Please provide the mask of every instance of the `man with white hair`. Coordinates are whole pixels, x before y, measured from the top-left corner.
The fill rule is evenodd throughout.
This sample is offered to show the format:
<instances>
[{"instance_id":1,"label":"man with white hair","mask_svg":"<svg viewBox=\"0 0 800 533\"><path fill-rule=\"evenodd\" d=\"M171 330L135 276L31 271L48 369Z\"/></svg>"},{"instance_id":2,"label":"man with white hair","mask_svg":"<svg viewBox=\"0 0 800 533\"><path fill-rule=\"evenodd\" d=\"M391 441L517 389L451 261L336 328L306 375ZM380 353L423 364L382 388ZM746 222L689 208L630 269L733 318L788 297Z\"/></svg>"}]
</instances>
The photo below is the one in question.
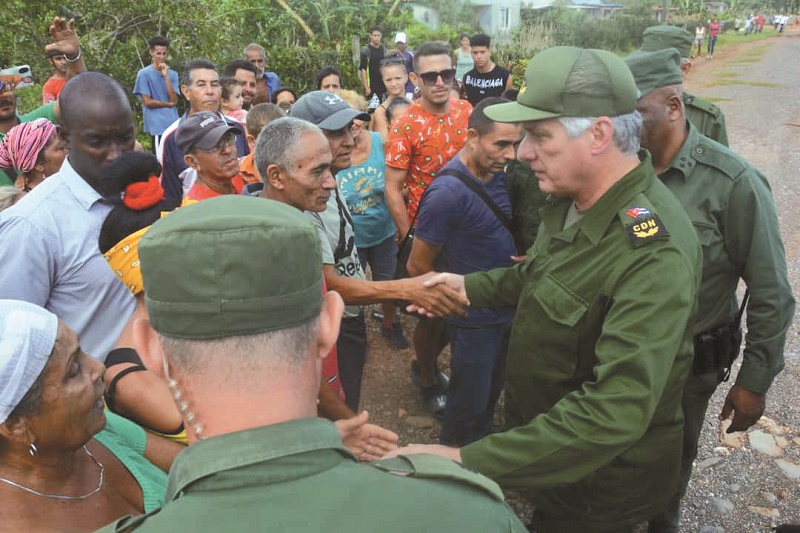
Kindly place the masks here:
<instances>
[{"instance_id":1,"label":"man with white hair","mask_svg":"<svg viewBox=\"0 0 800 533\"><path fill-rule=\"evenodd\" d=\"M281 87L281 83L280 78L277 73L266 70L268 57L265 49L260 45L256 43L251 43L244 48L243 53L245 59L256 66L258 72L255 96L251 105L256 105L262 103L269 103L274 92Z\"/></svg>"},{"instance_id":2,"label":"man with white hair","mask_svg":"<svg viewBox=\"0 0 800 533\"><path fill-rule=\"evenodd\" d=\"M489 435L460 449L437 446L414 446L391 454L429 452L453 458L529 498L536 507L533 520L536 532L629 532L664 506L678 485L682 430L681 393L692 361L692 319L700 281L701 249L690 221L677 200L656 177L648 153L639 149L642 118L636 110L638 92L630 71L621 59L607 51L555 46L532 57L517 102L486 107L486 116L497 122L522 123L525 136L518 150L518 159L529 162L550 202L542 211L542 223L525 261L515 266L465 275L442 274L428 283L443 282L463 292L474 307L517 308L506 358L506 432Z\"/></svg>"}]
</instances>

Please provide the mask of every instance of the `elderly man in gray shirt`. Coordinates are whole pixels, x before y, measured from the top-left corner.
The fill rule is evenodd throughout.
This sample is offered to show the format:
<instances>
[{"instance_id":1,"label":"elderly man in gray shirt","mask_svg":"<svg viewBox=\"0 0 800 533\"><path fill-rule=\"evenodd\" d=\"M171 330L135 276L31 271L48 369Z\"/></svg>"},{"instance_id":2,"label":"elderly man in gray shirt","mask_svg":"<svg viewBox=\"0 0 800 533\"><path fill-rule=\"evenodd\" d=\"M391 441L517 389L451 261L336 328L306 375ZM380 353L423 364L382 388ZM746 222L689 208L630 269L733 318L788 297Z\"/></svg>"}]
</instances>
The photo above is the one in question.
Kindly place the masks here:
<instances>
[{"instance_id":1,"label":"elderly man in gray shirt","mask_svg":"<svg viewBox=\"0 0 800 533\"><path fill-rule=\"evenodd\" d=\"M44 307L63 319L80 337L83 350L103 362L114 345L135 307L132 295L108 266L98 249L98 237L101 226L112 205L106 198L118 191L104 176L103 166L124 151L132 150L135 142L132 114L125 93L117 83L105 75L89 72L68 81L60 96L62 136L68 145L68 157L60 171L47 179L13 207L0 214L0 298L25 300Z\"/></svg>"}]
</instances>

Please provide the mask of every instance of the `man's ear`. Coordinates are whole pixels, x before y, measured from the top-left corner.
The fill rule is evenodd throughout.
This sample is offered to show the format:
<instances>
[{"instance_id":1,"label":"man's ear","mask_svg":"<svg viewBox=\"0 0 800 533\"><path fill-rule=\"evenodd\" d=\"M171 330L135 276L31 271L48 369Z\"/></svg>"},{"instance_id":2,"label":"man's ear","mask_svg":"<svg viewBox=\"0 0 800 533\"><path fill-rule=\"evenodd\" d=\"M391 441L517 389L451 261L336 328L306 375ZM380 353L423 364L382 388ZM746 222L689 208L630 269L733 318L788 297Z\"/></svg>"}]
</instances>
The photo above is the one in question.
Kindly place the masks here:
<instances>
[{"instance_id":1,"label":"man's ear","mask_svg":"<svg viewBox=\"0 0 800 533\"><path fill-rule=\"evenodd\" d=\"M186 154L184 157L184 162L190 167L195 170L199 172L200 168L199 167L199 163L196 158L193 154Z\"/></svg>"},{"instance_id":2,"label":"man's ear","mask_svg":"<svg viewBox=\"0 0 800 533\"><path fill-rule=\"evenodd\" d=\"M69 146L69 133L67 129L61 125L56 125L56 131L55 135L58 135L65 144L68 148Z\"/></svg>"},{"instance_id":3,"label":"man's ear","mask_svg":"<svg viewBox=\"0 0 800 533\"><path fill-rule=\"evenodd\" d=\"M180 87L180 91L183 97L188 101L189 101L189 95L188 97L189 91L189 87L185 85L181 85Z\"/></svg>"},{"instance_id":4,"label":"man's ear","mask_svg":"<svg viewBox=\"0 0 800 533\"><path fill-rule=\"evenodd\" d=\"M420 87L421 85L421 80L417 74L413 72L412 72L408 74L411 81L416 87Z\"/></svg>"},{"instance_id":5,"label":"man's ear","mask_svg":"<svg viewBox=\"0 0 800 533\"><path fill-rule=\"evenodd\" d=\"M602 116L595 120L594 124L590 128L592 136L591 143L592 154L599 154L605 151L613 142L613 133L614 129L612 121L609 117Z\"/></svg>"},{"instance_id":6,"label":"man's ear","mask_svg":"<svg viewBox=\"0 0 800 533\"><path fill-rule=\"evenodd\" d=\"M277 190L281 190L285 189L284 182L280 167L275 164L271 164L266 168L267 175L265 181L268 187L272 187Z\"/></svg>"},{"instance_id":7,"label":"man's ear","mask_svg":"<svg viewBox=\"0 0 800 533\"><path fill-rule=\"evenodd\" d=\"M147 318L138 318L134 321L133 328L133 346L146 368L151 372L165 379L163 368L164 368L163 361L164 359L163 348L156 332Z\"/></svg>"},{"instance_id":8,"label":"man's ear","mask_svg":"<svg viewBox=\"0 0 800 533\"><path fill-rule=\"evenodd\" d=\"M319 330L317 342L317 353L318 357L323 358L329 354L338 339L341 322L344 310L344 304L340 294L334 291L329 291L323 296L322 309L320 313L319 324Z\"/></svg>"},{"instance_id":9,"label":"man's ear","mask_svg":"<svg viewBox=\"0 0 800 533\"><path fill-rule=\"evenodd\" d=\"M668 99L666 103L667 107L668 115L671 120L679 120L682 116L681 112L684 106L682 94L672 94Z\"/></svg>"},{"instance_id":10,"label":"man's ear","mask_svg":"<svg viewBox=\"0 0 800 533\"><path fill-rule=\"evenodd\" d=\"M246 136L246 141L251 152L254 152L255 144L257 140L257 138L252 135L248 133Z\"/></svg>"}]
</instances>

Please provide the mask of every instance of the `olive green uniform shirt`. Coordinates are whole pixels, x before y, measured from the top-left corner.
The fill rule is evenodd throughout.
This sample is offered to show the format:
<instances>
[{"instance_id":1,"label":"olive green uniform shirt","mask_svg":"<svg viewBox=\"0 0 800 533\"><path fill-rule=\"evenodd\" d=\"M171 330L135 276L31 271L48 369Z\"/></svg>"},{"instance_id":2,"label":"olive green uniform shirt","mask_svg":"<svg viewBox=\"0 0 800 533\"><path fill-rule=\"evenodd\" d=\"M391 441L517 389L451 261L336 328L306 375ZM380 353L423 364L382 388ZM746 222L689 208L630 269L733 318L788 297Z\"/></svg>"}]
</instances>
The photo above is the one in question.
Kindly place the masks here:
<instances>
[{"instance_id":1,"label":"olive green uniform shirt","mask_svg":"<svg viewBox=\"0 0 800 533\"><path fill-rule=\"evenodd\" d=\"M795 303L788 280L785 253L780 233L776 207L767 179L746 161L728 148L700 134L695 126L689 123L687 138L668 169L659 176L680 201L696 229L703 251L703 278L699 296L699 308L694 330L699 333L733 321L738 311L736 291L740 278L744 280L750 292L750 301L747 307L747 332L742 365L736 383L752 392L765 393L784 364L783 353L787 331L792 321Z\"/></svg>"},{"instance_id":2,"label":"olive green uniform shirt","mask_svg":"<svg viewBox=\"0 0 800 533\"><path fill-rule=\"evenodd\" d=\"M302 419L210 438L191 445L177 457L170 471L164 509L141 517L122 519L103 531L134 531L239 532L253 531L344 532L380 531L385 532L522 532L527 531L503 500L503 495L498 486L487 478L464 468L454 461L428 455L404 457L362 465L343 446L336 425L321 419Z\"/></svg>"},{"instance_id":3,"label":"olive green uniform shirt","mask_svg":"<svg viewBox=\"0 0 800 533\"><path fill-rule=\"evenodd\" d=\"M646 152L642 164L616 183L580 220L563 230L571 200L565 199L542 210L542 224L524 265L465 276L467 294L473 306L511 306L517 308L508 351L506 385L506 432L494 434L461 449L463 462L498 482L505 489L517 490L532 500L539 512L569 521L606 522L647 519L661 508L677 489L683 425L681 395L693 356L691 322L700 280L701 251L691 223L678 202L655 175Z\"/></svg>"},{"instance_id":4,"label":"olive green uniform shirt","mask_svg":"<svg viewBox=\"0 0 800 533\"><path fill-rule=\"evenodd\" d=\"M704 135L720 143L727 147L729 144L724 115L718 106L706 100L692 94L684 92L683 98L685 109L686 118L691 123Z\"/></svg>"}]
</instances>

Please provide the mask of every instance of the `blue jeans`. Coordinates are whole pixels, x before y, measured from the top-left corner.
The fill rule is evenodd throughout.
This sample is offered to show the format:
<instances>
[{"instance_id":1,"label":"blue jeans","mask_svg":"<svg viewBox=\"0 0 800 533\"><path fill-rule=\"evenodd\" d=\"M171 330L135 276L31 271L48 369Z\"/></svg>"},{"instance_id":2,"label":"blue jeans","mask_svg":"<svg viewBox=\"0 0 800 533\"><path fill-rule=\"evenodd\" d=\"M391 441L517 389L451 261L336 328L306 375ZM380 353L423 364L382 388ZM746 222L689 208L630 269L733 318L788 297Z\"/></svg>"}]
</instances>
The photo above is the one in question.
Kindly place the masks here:
<instances>
[{"instance_id":1,"label":"blue jeans","mask_svg":"<svg viewBox=\"0 0 800 533\"><path fill-rule=\"evenodd\" d=\"M511 327L511 323L502 325L488 326L475 329L449 325L451 353L451 377L440 437L440 442L445 445L464 446L491 433L495 406L504 386L506 357Z\"/></svg>"},{"instance_id":2,"label":"blue jeans","mask_svg":"<svg viewBox=\"0 0 800 533\"><path fill-rule=\"evenodd\" d=\"M709 55L713 55L715 50L715 45L717 38L716 36L713 37L709 36L708 43L708 51Z\"/></svg>"},{"instance_id":3,"label":"blue jeans","mask_svg":"<svg viewBox=\"0 0 800 533\"><path fill-rule=\"evenodd\" d=\"M366 271L366 266L368 262L372 272L372 279L375 281L385 281L394 279L396 267L397 244L393 235L384 241L374 246L357 248L359 259L363 270Z\"/></svg>"}]
</instances>

